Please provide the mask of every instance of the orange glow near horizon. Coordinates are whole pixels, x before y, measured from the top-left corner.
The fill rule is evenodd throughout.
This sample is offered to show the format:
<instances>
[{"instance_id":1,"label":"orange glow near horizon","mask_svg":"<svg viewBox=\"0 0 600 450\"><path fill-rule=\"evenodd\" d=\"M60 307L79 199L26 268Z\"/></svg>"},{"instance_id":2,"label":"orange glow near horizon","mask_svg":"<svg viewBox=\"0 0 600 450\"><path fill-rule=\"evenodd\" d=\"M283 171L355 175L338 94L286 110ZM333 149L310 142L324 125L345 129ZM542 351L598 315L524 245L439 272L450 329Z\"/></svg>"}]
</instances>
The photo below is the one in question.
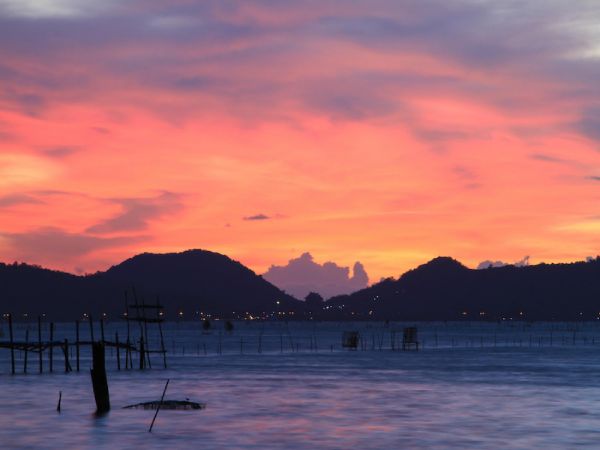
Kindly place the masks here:
<instances>
[{"instance_id":1,"label":"orange glow near horizon","mask_svg":"<svg viewBox=\"0 0 600 450\"><path fill-rule=\"evenodd\" d=\"M337 34L342 24L324 22L298 42L278 27L278 17L292 30L310 25L319 12L253 10L249 5L227 17L236 26L254 20L265 34L189 42L165 35L174 22L185 32L185 18L151 22L161 30L137 39L120 37L49 45L53 67L35 53L2 43L3 65L22 75L19 80L6 74L4 95L0 96L0 262L19 260L77 273L98 271L142 251L167 252L201 248L224 253L259 273L308 251L320 262L332 261L345 266L362 261L372 281L400 274L439 255L450 255L472 268L485 259L514 262L529 254L533 263L581 260L600 253L600 152L591 125L600 128L597 87L585 80L529 68L525 56L496 64L437 50L437 40L388 47L366 32L363 42ZM12 11L0 19L45 28L46 17L38 25ZM570 65L558 55L551 62L561 61L567 74ZM576 88L596 94L581 96Z\"/></svg>"}]
</instances>

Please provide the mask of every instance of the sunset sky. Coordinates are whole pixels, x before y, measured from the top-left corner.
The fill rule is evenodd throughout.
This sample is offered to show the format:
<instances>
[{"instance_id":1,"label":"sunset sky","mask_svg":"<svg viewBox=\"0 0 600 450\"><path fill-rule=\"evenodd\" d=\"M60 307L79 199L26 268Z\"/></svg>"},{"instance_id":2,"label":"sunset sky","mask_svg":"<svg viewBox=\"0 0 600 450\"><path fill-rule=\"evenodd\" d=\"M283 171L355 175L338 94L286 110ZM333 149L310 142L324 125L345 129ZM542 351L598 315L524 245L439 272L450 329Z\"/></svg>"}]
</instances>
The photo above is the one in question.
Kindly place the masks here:
<instances>
[{"instance_id":1,"label":"sunset sky","mask_svg":"<svg viewBox=\"0 0 600 450\"><path fill-rule=\"evenodd\" d=\"M197 247L224 253L260 273L309 251L317 262L332 261L347 267L360 260L372 280L397 275L438 255L452 256L474 268L482 259L516 261L530 254L532 263L582 260L600 250L600 1L302 1L277 0L252 2L165 0L0 0L0 262L25 261L75 273L100 271L136 253L178 251Z\"/></svg>"}]
</instances>

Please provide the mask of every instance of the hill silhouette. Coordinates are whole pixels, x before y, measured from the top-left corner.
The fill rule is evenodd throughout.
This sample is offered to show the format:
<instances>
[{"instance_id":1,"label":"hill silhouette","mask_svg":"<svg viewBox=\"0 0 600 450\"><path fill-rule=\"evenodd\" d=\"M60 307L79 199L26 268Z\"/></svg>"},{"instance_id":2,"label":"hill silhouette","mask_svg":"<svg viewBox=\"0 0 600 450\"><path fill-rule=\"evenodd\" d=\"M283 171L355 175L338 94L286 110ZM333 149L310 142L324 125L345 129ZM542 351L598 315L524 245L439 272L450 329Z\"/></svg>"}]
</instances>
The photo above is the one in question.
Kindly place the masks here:
<instances>
[{"instance_id":1,"label":"hill silhouette","mask_svg":"<svg viewBox=\"0 0 600 450\"><path fill-rule=\"evenodd\" d=\"M241 264L221 254L202 250L190 250L180 253L156 254L146 253L138 255L110 268L105 272L99 272L93 275L79 276L25 264L0 264L1 305L2 313L11 312L17 319L28 313L30 319L43 314L53 320L73 320L79 318L85 313L98 317L105 312L109 318L118 318L125 310L125 291L129 290L129 304L133 303L131 287L135 286L137 297L149 303L155 303L158 296L168 318L175 318L181 310L183 317L190 319L200 311L225 317L241 317L247 312L253 315L276 312L303 311L304 303L286 294Z\"/></svg>"},{"instance_id":2,"label":"hill silhouette","mask_svg":"<svg viewBox=\"0 0 600 450\"><path fill-rule=\"evenodd\" d=\"M324 317L347 317L411 320L591 320L600 318L600 259L566 264L542 264L523 267L507 266L478 270L470 269L450 257L439 257L406 273L396 280L388 279L349 295L331 298L325 303Z\"/></svg>"},{"instance_id":3,"label":"hill silhouette","mask_svg":"<svg viewBox=\"0 0 600 450\"><path fill-rule=\"evenodd\" d=\"M124 291L129 290L129 303L133 302L131 288L135 286L138 298L154 304L158 296L165 309L166 318L174 319L182 310L184 319L192 319L200 312L231 318L243 317L247 312L255 316L294 311L294 318L311 317L329 320L361 319L404 320L590 320L600 318L600 259L567 264L542 264L523 267L507 266L476 270L468 268L452 258L440 257L405 273L398 279L388 279L352 294L334 297L323 303L321 311L311 307L308 316L305 303L288 295L241 264L221 254L202 250L191 250L180 253L156 254L146 253L135 256L105 271L91 275L79 276L25 264L0 264L1 313L12 312L17 319L28 313L30 320L44 313L50 320L74 320L86 313L99 317L105 312L109 318L118 318L125 310Z\"/></svg>"}]
</instances>

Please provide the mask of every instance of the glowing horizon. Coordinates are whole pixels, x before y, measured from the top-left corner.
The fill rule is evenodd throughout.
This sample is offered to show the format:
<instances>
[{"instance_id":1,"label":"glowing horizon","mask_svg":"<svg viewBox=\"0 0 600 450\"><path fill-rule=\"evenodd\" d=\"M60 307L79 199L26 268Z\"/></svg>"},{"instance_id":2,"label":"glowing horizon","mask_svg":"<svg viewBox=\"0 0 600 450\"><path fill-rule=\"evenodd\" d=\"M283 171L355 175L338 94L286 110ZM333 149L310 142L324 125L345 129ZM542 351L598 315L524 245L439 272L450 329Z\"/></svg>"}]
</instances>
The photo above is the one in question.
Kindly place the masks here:
<instances>
[{"instance_id":1,"label":"glowing horizon","mask_svg":"<svg viewBox=\"0 0 600 450\"><path fill-rule=\"evenodd\" d=\"M517 261L530 254L532 263L577 261L600 253L600 107L598 31L600 8L592 2L579 2L576 10L566 2L522 3L471 2L371 2L367 3L265 2L231 4L183 1L119 2L0 0L0 262L24 261L76 273L101 271L140 252L168 252L199 248L226 254L260 273L309 251L318 262L332 261L347 267L360 260L372 281L402 273L439 255L452 256L472 268L484 260Z\"/></svg>"}]
</instances>

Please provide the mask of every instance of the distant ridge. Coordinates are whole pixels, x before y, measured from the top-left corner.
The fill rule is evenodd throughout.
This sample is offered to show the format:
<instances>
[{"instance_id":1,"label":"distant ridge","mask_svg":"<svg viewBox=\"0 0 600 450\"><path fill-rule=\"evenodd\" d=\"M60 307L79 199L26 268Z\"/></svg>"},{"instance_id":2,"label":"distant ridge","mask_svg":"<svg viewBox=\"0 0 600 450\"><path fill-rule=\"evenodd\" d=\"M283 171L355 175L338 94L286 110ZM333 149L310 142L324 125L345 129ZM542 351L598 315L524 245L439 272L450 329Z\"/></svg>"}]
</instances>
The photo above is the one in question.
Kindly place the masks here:
<instances>
[{"instance_id":1,"label":"distant ridge","mask_svg":"<svg viewBox=\"0 0 600 450\"><path fill-rule=\"evenodd\" d=\"M195 319L199 312L240 319L247 315L301 319L308 318L331 320L363 319L398 320L595 320L600 317L600 259L567 264L542 264L523 267L508 266L474 270L449 257L438 257L404 274L398 279L388 279L352 294L334 297L323 303L323 309L309 311L305 303L286 294L243 265L221 254L204 250L190 250L179 253L153 254L144 252L106 270L92 275L79 276L25 264L0 264L0 313L12 312L17 319L28 313L30 320L42 314L52 320L74 320L86 313L99 317L103 312L111 319L118 319L125 310L124 291L130 290L134 285L139 298L154 304L158 296L168 318L175 319L183 311L183 319Z\"/></svg>"},{"instance_id":2,"label":"distant ridge","mask_svg":"<svg viewBox=\"0 0 600 450\"><path fill-rule=\"evenodd\" d=\"M98 317L105 312L109 318L117 319L125 310L125 290L129 290L129 302L133 302L131 288L135 286L138 297L149 303L156 303L157 297L164 306L167 317L175 318L183 311L183 319L191 319L199 312L219 315L223 317L243 317L247 312L258 317L264 313L302 311L304 304L283 292L241 264L221 254L203 250L189 250L179 253L156 254L144 253L133 257L103 272L84 276L78 276L24 264L0 264L0 303L3 313L11 312L20 319L25 313L34 318L42 314L54 320L74 320L86 313Z\"/></svg>"},{"instance_id":3,"label":"distant ridge","mask_svg":"<svg viewBox=\"0 0 600 450\"><path fill-rule=\"evenodd\" d=\"M350 295L335 297L326 302L325 316L412 320L594 320L600 318L600 259L566 264L542 264L523 267L507 266L477 270L468 268L450 257L438 257L427 263L405 273L398 280L388 279Z\"/></svg>"}]
</instances>

